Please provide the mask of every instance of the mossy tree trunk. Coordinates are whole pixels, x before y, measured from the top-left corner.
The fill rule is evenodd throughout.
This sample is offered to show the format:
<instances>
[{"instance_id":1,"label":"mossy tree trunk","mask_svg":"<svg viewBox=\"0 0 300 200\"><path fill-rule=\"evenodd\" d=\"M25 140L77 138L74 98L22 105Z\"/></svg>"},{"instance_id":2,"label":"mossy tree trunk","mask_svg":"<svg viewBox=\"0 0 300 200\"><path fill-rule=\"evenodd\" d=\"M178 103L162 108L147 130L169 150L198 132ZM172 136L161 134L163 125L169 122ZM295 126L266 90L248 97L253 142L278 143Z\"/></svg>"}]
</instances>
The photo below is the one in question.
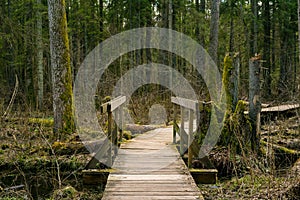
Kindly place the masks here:
<instances>
[{"instance_id":1,"label":"mossy tree trunk","mask_svg":"<svg viewBox=\"0 0 300 200\"><path fill-rule=\"evenodd\" d=\"M227 54L224 59L224 66L222 79L224 90L225 88L226 98L227 108L230 113L234 112L238 102L238 98L239 78L239 71L240 63L239 56L237 53L233 58L228 54Z\"/></svg>"},{"instance_id":2,"label":"mossy tree trunk","mask_svg":"<svg viewBox=\"0 0 300 200\"><path fill-rule=\"evenodd\" d=\"M49 29L50 33L50 41L51 61L52 75L53 97L54 125L54 133L60 134L61 133L72 133L75 128L74 124L73 105L72 82L70 56L69 43L68 39L67 26L65 4L65 0L48 0Z\"/></svg>"},{"instance_id":3,"label":"mossy tree trunk","mask_svg":"<svg viewBox=\"0 0 300 200\"><path fill-rule=\"evenodd\" d=\"M249 132L251 132L251 128L250 121L244 114L245 109L246 105L244 101L238 101L239 76L239 69L240 65L239 60L239 55L237 54L232 57L229 54L224 57L224 65L222 81L226 97L227 108L226 117L224 125L220 139L219 145L228 146L232 153L237 153L239 154L247 152L248 146L250 143L250 139Z\"/></svg>"}]
</instances>

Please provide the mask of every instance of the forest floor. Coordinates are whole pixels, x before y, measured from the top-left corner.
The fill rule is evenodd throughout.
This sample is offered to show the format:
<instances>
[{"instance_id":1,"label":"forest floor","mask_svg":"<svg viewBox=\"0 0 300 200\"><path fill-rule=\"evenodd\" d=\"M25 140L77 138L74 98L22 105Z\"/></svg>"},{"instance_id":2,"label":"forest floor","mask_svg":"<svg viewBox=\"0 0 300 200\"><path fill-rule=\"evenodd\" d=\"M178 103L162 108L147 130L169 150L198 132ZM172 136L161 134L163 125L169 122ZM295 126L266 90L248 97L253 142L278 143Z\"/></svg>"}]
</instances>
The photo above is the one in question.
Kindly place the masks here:
<instances>
[{"instance_id":1,"label":"forest floor","mask_svg":"<svg viewBox=\"0 0 300 200\"><path fill-rule=\"evenodd\" d=\"M231 155L232 159L228 159L228 149L220 149L216 148L210 155L211 162L216 166L219 172L217 184L211 185L198 185L203 195L206 200L219 199L275 199L300 199L300 132L299 127L300 123L298 117L293 117L288 119L272 121L262 126L261 141L262 155L258 156L254 156L244 157L240 155ZM247 166L244 166L246 162Z\"/></svg>"},{"instance_id":2,"label":"forest floor","mask_svg":"<svg viewBox=\"0 0 300 200\"><path fill-rule=\"evenodd\" d=\"M82 183L82 176L81 171L91 158L88 151L81 143L76 135L69 135L64 142L57 142L52 132L52 125L51 120L37 121L27 118L2 121L0 125L0 199L95 199L101 199L103 190L105 186L87 186ZM278 121L266 124L262 128L262 144L266 153L259 158L244 158L237 155L232 158L224 148L216 148L211 154L212 163L216 166L219 171L219 179L216 185L199 185L202 193L205 199L299 199L300 183L300 163L299 158L300 144L299 123L298 118L293 117L287 120ZM139 134L154 128L149 126L134 126L132 125L127 127L135 134ZM252 163L247 167L241 165L242 159ZM129 133L127 140L131 137Z\"/></svg>"}]
</instances>

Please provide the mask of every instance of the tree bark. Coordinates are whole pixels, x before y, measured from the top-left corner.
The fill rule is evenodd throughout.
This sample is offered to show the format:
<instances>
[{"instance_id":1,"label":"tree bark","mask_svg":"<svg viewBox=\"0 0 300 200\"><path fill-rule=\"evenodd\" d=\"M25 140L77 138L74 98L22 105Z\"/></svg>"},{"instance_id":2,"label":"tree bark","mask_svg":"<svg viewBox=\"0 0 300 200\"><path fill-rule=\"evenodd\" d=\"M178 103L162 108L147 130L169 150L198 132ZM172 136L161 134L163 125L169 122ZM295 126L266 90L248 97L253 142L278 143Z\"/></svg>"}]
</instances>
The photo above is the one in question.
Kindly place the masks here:
<instances>
[{"instance_id":1,"label":"tree bark","mask_svg":"<svg viewBox=\"0 0 300 200\"><path fill-rule=\"evenodd\" d=\"M198 42L205 48L205 36L204 32L205 32L203 25L200 24L202 23L205 18L205 7L206 5L205 0L196 0L195 3L196 8L197 12L198 12L202 14L203 14L203 18L201 19L200 20L197 24L195 30L196 37L198 38Z\"/></svg>"},{"instance_id":2,"label":"tree bark","mask_svg":"<svg viewBox=\"0 0 300 200\"><path fill-rule=\"evenodd\" d=\"M234 52L234 11L233 13L234 2L231 1L233 0L230 0L229 2L230 6L229 4L230 8L230 32L229 47L229 51L230 53Z\"/></svg>"},{"instance_id":3,"label":"tree bark","mask_svg":"<svg viewBox=\"0 0 300 200\"><path fill-rule=\"evenodd\" d=\"M43 51L42 32L42 14L40 10L40 8L42 5L41 0L37 0L37 7L38 5L36 16L37 14L37 42L36 40L37 46L37 64L38 90L38 96L37 100L38 104L38 109L42 109L43 103L44 89L44 80L43 82L44 77L43 56Z\"/></svg>"},{"instance_id":4,"label":"tree bark","mask_svg":"<svg viewBox=\"0 0 300 200\"><path fill-rule=\"evenodd\" d=\"M297 8L298 14L298 51L299 63L300 61L300 33L299 35L300 31L300 0L298 0L298 10Z\"/></svg>"},{"instance_id":5,"label":"tree bark","mask_svg":"<svg viewBox=\"0 0 300 200\"><path fill-rule=\"evenodd\" d=\"M210 31L210 38L209 53L211 57L216 64L218 64L218 44L219 26L219 12L220 0L212 0L211 11Z\"/></svg>"},{"instance_id":6,"label":"tree bark","mask_svg":"<svg viewBox=\"0 0 300 200\"><path fill-rule=\"evenodd\" d=\"M229 54L225 56L224 60L223 79L222 81L226 94L227 109L231 112L229 113L234 113L236 106L238 102L238 98L239 78L239 70L240 66L239 55L237 54L232 57Z\"/></svg>"},{"instance_id":7,"label":"tree bark","mask_svg":"<svg viewBox=\"0 0 300 200\"><path fill-rule=\"evenodd\" d=\"M253 56L258 53L257 41L258 41L257 35L258 31L257 22L258 13L257 6L257 0L251 0L251 8L253 17L252 22L251 30L250 41L250 52L251 56Z\"/></svg>"},{"instance_id":8,"label":"tree bark","mask_svg":"<svg viewBox=\"0 0 300 200\"><path fill-rule=\"evenodd\" d=\"M52 76L53 98L54 124L54 133L69 133L73 132L75 128L74 124L73 105L72 80L71 71L70 56L66 17L65 4L65 0L48 0L49 29L50 37L50 46L51 60Z\"/></svg>"},{"instance_id":9,"label":"tree bark","mask_svg":"<svg viewBox=\"0 0 300 200\"><path fill-rule=\"evenodd\" d=\"M269 0L264 0L263 3L263 18L264 36L263 55L263 61L264 59L263 67L264 71L263 69L264 87L264 95L265 97L269 97L271 94L271 45L271 26L270 7Z\"/></svg>"},{"instance_id":10,"label":"tree bark","mask_svg":"<svg viewBox=\"0 0 300 200\"><path fill-rule=\"evenodd\" d=\"M298 0L298 6L297 10L298 18L298 63L300 63L300 0ZM296 87L296 93L298 88L298 92L299 90L299 85ZM299 131L300 133L300 129L299 127ZM297 97L300 98L300 96ZM299 93L297 94L300 95Z\"/></svg>"},{"instance_id":11,"label":"tree bark","mask_svg":"<svg viewBox=\"0 0 300 200\"><path fill-rule=\"evenodd\" d=\"M260 123L260 113L261 109L260 94L260 56L258 56L250 59L249 64L249 116L252 129L251 134L251 144L252 150L257 151L258 151L259 147L259 143Z\"/></svg>"}]
</instances>

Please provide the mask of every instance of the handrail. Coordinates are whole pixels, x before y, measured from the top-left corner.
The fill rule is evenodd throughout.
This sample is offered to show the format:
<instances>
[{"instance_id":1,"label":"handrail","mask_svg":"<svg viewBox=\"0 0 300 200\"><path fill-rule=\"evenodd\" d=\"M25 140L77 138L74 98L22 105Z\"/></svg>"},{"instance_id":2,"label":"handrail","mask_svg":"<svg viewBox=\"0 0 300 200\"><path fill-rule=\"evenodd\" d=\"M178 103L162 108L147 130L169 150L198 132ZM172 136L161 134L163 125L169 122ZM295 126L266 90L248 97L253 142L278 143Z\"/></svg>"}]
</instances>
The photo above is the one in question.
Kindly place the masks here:
<instances>
[{"instance_id":1,"label":"handrail","mask_svg":"<svg viewBox=\"0 0 300 200\"><path fill-rule=\"evenodd\" d=\"M188 99L179 97L171 97L171 102L181 106L182 107L184 107L190 109L194 111L197 111L198 107L198 101Z\"/></svg>"},{"instance_id":2,"label":"handrail","mask_svg":"<svg viewBox=\"0 0 300 200\"><path fill-rule=\"evenodd\" d=\"M107 153L108 153L108 157L107 164L112 167L113 159L113 153L115 157L116 156L118 149L119 145L118 144L118 131L119 133L119 141L121 141L123 137L123 106L122 106L126 101L126 96L119 96L110 101L101 105L100 110L101 114L107 114L108 116L108 124L107 137L104 141L103 145L99 148L93 157L90 161L86 166L85 169L90 169L95 168L98 162L100 162L96 159L102 157ZM113 122L112 113L114 112L115 114L115 121L119 121L119 126L117 126L117 124ZM113 126L115 127L113 131Z\"/></svg>"},{"instance_id":3,"label":"handrail","mask_svg":"<svg viewBox=\"0 0 300 200\"><path fill-rule=\"evenodd\" d=\"M176 143L176 132L178 132L180 136L180 155L183 156L185 152L184 151L184 147L185 143L187 143L188 149L188 167L190 168L192 165L193 153L192 146L192 142L194 138L193 133L193 115L195 112L196 116L196 126L198 125L199 119L199 105L198 101L188 99L179 97L171 97L171 102L180 106L181 116L181 121L180 130L176 122L176 118L175 108L174 111L173 132L173 143ZM189 113L188 124L189 128L188 129L188 133L185 132L184 127L184 109L188 109Z\"/></svg>"}]
</instances>

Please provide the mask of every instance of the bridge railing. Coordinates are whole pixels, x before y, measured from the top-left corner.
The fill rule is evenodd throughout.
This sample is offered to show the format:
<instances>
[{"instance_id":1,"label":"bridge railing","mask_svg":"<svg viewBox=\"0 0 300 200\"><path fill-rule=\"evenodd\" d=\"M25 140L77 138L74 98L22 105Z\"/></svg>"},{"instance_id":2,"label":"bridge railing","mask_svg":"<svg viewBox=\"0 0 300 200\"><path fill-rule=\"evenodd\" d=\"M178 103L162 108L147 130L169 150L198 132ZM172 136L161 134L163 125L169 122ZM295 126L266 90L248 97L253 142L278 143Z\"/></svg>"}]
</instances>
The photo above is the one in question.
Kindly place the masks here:
<instances>
[{"instance_id":1,"label":"bridge railing","mask_svg":"<svg viewBox=\"0 0 300 200\"><path fill-rule=\"evenodd\" d=\"M126 96L119 96L112 100L106 103L105 103L100 106L100 113L103 114L107 114L108 118L107 129L107 137L104 141L102 145L97 151L85 168L87 169L91 169L95 168L98 162L97 158L103 158L107 153L107 164L108 166L112 166L113 161L113 157L115 157L117 153L119 145L119 142L121 142L123 137L123 105L126 101ZM113 120L113 112L114 114L115 120ZM118 135L119 132L119 137Z\"/></svg>"},{"instance_id":2,"label":"bridge railing","mask_svg":"<svg viewBox=\"0 0 300 200\"><path fill-rule=\"evenodd\" d=\"M194 128L193 126L195 121L195 131L196 130L199 123L199 105L198 101L188 99L179 97L171 97L171 101L175 104L180 106L181 123L180 128L176 122L176 112L174 108L173 135L173 142L175 145L176 141L176 133L178 133L180 137L180 149L179 147L180 155L183 156L186 150L185 146L188 147L188 165L189 169L192 165L193 153L193 148L192 144L194 137ZM184 113L187 108L188 112L188 131L186 134L185 127L185 115ZM195 120L194 119L193 115L194 117L195 115Z\"/></svg>"}]
</instances>

